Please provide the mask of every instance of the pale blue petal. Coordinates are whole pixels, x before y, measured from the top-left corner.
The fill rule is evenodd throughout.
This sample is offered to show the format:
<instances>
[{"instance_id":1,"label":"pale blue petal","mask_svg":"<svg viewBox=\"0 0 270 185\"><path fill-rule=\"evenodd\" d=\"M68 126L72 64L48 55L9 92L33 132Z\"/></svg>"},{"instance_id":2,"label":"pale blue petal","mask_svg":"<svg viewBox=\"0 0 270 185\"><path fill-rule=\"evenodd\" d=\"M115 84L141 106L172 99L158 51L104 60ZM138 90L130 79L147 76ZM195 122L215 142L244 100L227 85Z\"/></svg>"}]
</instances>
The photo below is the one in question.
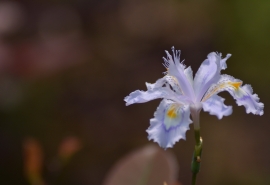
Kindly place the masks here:
<instances>
[{"instance_id":1,"label":"pale blue petal","mask_svg":"<svg viewBox=\"0 0 270 185\"><path fill-rule=\"evenodd\" d=\"M203 107L203 110L208 112L212 115L214 115L218 117L218 119L222 119L223 116L227 116L231 115L232 111L232 106L226 106L224 103L224 101L225 99L217 95L213 95L206 101L202 103Z\"/></svg>"},{"instance_id":2,"label":"pale blue petal","mask_svg":"<svg viewBox=\"0 0 270 185\"><path fill-rule=\"evenodd\" d=\"M234 98L239 106L241 105L245 106L247 114L248 113L252 113L256 115L263 115L264 111L263 112L264 104L260 102L257 94L253 94L253 91L250 85L246 85L242 86L242 81L238 80L231 76L227 75L222 75L219 81L215 84L211 86L205 95L203 99L203 103L205 101L212 96L220 92L224 91L228 91Z\"/></svg>"},{"instance_id":3,"label":"pale blue petal","mask_svg":"<svg viewBox=\"0 0 270 185\"><path fill-rule=\"evenodd\" d=\"M173 76L167 75L165 76L161 79L157 80L156 83L153 84L147 83L146 84L148 90L152 90L157 88L164 87L164 86L170 88L177 94L182 95L183 93L181 89L177 79Z\"/></svg>"},{"instance_id":4,"label":"pale blue petal","mask_svg":"<svg viewBox=\"0 0 270 185\"><path fill-rule=\"evenodd\" d=\"M158 88L153 90L143 91L137 90L133 92L128 96L124 98L125 103L126 101L126 106L136 103L144 103L155 99L162 98L167 98L178 101L177 100L177 97L171 91L166 88Z\"/></svg>"},{"instance_id":5,"label":"pale blue petal","mask_svg":"<svg viewBox=\"0 0 270 185\"><path fill-rule=\"evenodd\" d=\"M156 99L165 97L164 96L164 92L160 91L143 91L137 90L133 92L128 96L124 98L125 103L126 101L126 106L136 103L143 103Z\"/></svg>"},{"instance_id":6,"label":"pale blue petal","mask_svg":"<svg viewBox=\"0 0 270 185\"><path fill-rule=\"evenodd\" d=\"M186 131L189 130L189 124L193 122L190 119L190 113L189 106L187 105L179 104L170 100L163 99L153 117L150 121L150 126L147 130L148 135L149 133L148 139L158 143L161 147L165 149L173 147L174 144L181 139L185 140L186 136Z\"/></svg>"},{"instance_id":7,"label":"pale blue petal","mask_svg":"<svg viewBox=\"0 0 270 185\"><path fill-rule=\"evenodd\" d=\"M192 87L193 87L193 72L190 66L184 70L184 72L188 80Z\"/></svg>"},{"instance_id":8,"label":"pale blue petal","mask_svg":"<svg viewBox=\"0 0 270 185\"><path fill-rule=\"evenodd\" d=\"M227 63L226 65L227 58L228 60L231 56L231 54L227 54L226 57L221 60L220 65L222 70L225 70L227 67Z\"/></svg>"},{"instance_id":9,"label":"pale blue petal","mask_svg":"<svg viewBox=\"0 0 270 185\"><path fill-rule=\"evenodd\" d=\"M127 106L136 103L144 103L155 99L162 98L170 99L175 101L186 102L187 97L181 95L181 90L178 84L177 80L176 80L171 76L166 75L165 77L158 80L154 84L146 83L147 89L147 91L143 91L137 90L133 92L128 96L124 98L124 102L125 101Z\"/></svg>"},{"instance_id":10,"label":"pale blue petal","mask_svg":"<svg viewBox=\"0 0 270 185\"><path fill-rule=\"evenodd\" d=\"M229 91L232 96L236 99L236 102L239 106L242 105L246 108L246 112L248 113L252 113L256 115L263 115L264 113L263 108L264 110L264 104L260 102L259 103L259 98L257 94L252 94L253 92L252 87L249 85L245 85L242 87L238 89L240 90L230 91Z\"/></svg>"},{"instance_id":11,"label":"pale blue petal","mask_svg":"<svg viewBox=\"0 0 270 185\"><path fill-rule=\"evenodd\" d=\"M172 76L176 77L184 95L190 98L190 99L194 99L195 98L195 94L194 93L193 88L184 72L185 68L185 66L181 63L180 62L180 50L174 50L174 47L172 47L173 56L170 55L168 51L165 51L167 55L167 58L163 57L164 61L164 65L168 70L168 72L167 73Z\"/></svg>"},{"instance_id":12,"label":"pale blue petal","mask_svg":"<svg viewBox=\"0 0 270 185\"><path fill-rule=\"evenodd\" d=\"M202 63L195 76L194 81L194 89L196 97L196 100L197 102L201 100L203 96L212 84L215 84L220 78L220 72L222 69L226 69L227 65L226 64L226 60L232 55L228 54L224 59L221 58L221 54L220 54L213 52L211 53L209 53L206 60Z\"/></svg>"},{"instance_id":13,"label":"pale blue petal","mask_svg":"<svg viewBox=\"0 0 270 185\"><path fill-rule=\"evenodd\" d=\"M194 79L194 89L196 96L196 100L199 102L204 94L212 84L217 82L219 80L220 76L220 60L221 60L220 56L213 52L209 54L208 53L207 59L203 61L203 62L197 72Z\"/></svg>"}]
</instances>

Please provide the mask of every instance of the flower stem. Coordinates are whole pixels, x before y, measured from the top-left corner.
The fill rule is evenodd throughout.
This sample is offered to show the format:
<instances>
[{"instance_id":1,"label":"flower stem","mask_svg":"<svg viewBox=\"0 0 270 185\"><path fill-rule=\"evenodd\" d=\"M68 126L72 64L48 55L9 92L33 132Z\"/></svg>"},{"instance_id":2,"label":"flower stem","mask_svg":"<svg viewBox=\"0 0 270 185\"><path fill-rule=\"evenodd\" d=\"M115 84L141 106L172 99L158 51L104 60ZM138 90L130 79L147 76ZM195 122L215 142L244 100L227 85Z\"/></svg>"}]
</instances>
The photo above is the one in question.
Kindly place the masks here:
<instances>
[{"instance_id":1,"label":"flower stem","mask_svg":"<svg viewBox=\"0 0 270 185\"><path fill-rule=\"evenodd\" d=\"M197 176L195 175L198 175L193 173L192 176L192 185L196 185L196 178Z\"/></svg>"},{"instance_id":2,"label":"flower stem","mask_svg":"<svg viewBox=\"0 0 270 185\"><path fill-rule=\"evenodd\" d=\"M196 130L195 128L194 132L195 136L195 142L196 142L194 151L191 165L192 177L192 185L196 185L196 181L197 173L199 173L200 169L201 160L202 150L203 141L201 137L200 136L200 130Z\"/></svg>"}]
</instances>

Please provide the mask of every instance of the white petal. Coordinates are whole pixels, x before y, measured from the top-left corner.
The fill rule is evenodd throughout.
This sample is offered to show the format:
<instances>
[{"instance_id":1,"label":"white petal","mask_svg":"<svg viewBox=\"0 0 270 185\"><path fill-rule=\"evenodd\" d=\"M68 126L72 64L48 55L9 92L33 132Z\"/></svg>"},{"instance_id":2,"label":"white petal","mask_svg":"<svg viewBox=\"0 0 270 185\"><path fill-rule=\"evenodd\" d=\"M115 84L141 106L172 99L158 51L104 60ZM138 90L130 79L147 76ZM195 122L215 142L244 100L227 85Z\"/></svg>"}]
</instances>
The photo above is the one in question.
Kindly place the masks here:
<instances>
[{"instance_id":1,"label":"white petal","mask_svg":"<svg viewBox=\"0 0 270 185\"><path fill-rule=\"evenodd\" d=\"M231 76L227 75L222 75L219 81L215 84L210 87L208 91L205 95L202 101L205 101L212 96L222 91L228 91L234 98L239 106L241 105L245 106L247 114L248 113L252 113L256 115L263 115L264 111L263 113L264 104L260 102L257 94L253 94L252 95L253 91L250 85L247 85L241 86L243 82Z\"/></svg>"},{"instance_id":2,"label":"white petal","mask_svg":"<svg viewBox=\"0 0 270 185\"><path fill-rule=\"evenodd\" d=\"M221 54L218 54L214 52L210 53L209 53L206 60L202 63L195 76L194 81L194 89L197 101L200 101L205 93L209 88L212 84L216 83L220 78L220 72L221 70L226 68L227 67L226 62L226 60L232 55L228 54L225 59L221 59Z\"/></svg>"},{"instance_id":3,"label":"white petal","mask_svg":"<svg viewBox=\"0 0 270 185\"><path fill-rule=\"evenodd\" d=\"M153 117L150 121L150 126L147 130L148 135L149 133L148 139L158 143L160 146L164 148L164 149L173 147L174 144L181 139L185 139L185 134L188 129L189 131L189 124L193 122L190 119L190 111L188 106L186 105L176 103L170 100L163 99Z\"/></svg>"},{"instance_id":4,"label":"white petal","mask_svg":"<svg viewBox=\"0 0 270 185\"><path fill-rule=\"evenodd\" d=\"M168 51L165 51L167 55L167 59L163 57L164 61L164 65L168 70L168 74L172 76L176 77L182 90L183 94L191 98L192 99L196 98L195 97L194 93L193 88L190 83L187 77L184 72L185 68L185 66L181 63L180 62L180 50L174 50L174 47L172 47L173 55L173 57L170 55Z\"/></svg>"},{"instance_id":5,"label":"white petal","mask_svg":"<svg viewBox=\"0 0 270 185\"><path fill-rule=\"evenodd\" d=\"M224 103L224 101L225 99L217 95L214 95L212 96L204 102L202 103L203 105L203 109L208 112L212 115L215 115L219 118L217 119L222 119L223 116L227 116L231 114L232 112L232 106L226 106Z\"/></svg>"}]
</instances>

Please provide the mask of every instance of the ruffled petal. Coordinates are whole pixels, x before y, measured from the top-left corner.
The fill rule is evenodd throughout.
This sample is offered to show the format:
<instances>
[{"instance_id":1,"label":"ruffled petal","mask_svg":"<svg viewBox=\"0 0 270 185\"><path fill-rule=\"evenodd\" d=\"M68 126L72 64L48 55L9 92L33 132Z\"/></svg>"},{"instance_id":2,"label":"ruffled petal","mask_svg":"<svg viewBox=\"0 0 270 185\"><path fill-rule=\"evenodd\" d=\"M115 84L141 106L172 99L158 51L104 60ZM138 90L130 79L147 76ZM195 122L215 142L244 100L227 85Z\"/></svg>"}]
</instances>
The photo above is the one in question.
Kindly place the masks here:
<instances>
[{"instance_id":1,"label":"ruffled petal","mask_svg":"<svg viewBox=\"0 0 270 185\"><path fill-rule=\"evenodd\" d=\"M190 84L189 80L186 75L184 71L185 70L185 66L180 62L180 50L174 50L174 47L172 47L173 56L170 55L168 51L165 51L167 55L167 58L163 57L164 63L164 65L168 70L167 74L176 77L182 90L184 95L189 97L190 99L194 99L195 97L195 96L192 85Z\"/></svg>"},{"instance_id":2,"label":"ruffled petal","mask_svg":"<svg viewBox=\"0 0 270 185\"><path fill-rule=\"evenodd\" d=\"M227 67L226 62L226 60L232 55L228 54L225 59L221 59L221 54L220 54L213 52L211 53L209 53L206 60L202 63L195 76L194 81L194 89L196 97L196 102L200 101L205 93L209 88L212 84L217 83L220 78L220 72L221 70L226 68Z\"/></svg>"},{"instance_id":3,"label":"ruffled petal","mask_svg":"<svg viewBox=\"0 0 270 185\"><path fill-rule=\"evenodd\" d=\"M170 100L163 99L162 101L154 114L154 119L153 117L150 121L150 126L147 130L148 135L149 133L148 139L158 143L161 147L165 149L173 147L174 144L181 139L185 139L185 134L188 129L189 131L189 124L191 123L189 106L177 103Z\"/></svg>"},{"instance_id":4,"label":"ruffled petal","mask_svg":"<svg viewBox=\"0 0 270 185\"><path fill-rule=\"evenodd\" d=\"M242 86L242 81L238 80L231 76L227 75L222 75L219 81L215 84L211 86L205 95L202 101L204 102L212 96L222 91L228 91L234 98L239 106L241 105L245 106L247 114L248 113L252 113L256 115L263 115L264 111L263 112L264 104L260 102L257 94L253 94L253 91L250 85L246 85Z\"/></svg>"},{"instance_id":5,"label":"ruffled petal","mask_svg":"<svg viewBox=\"0 0 270 185\"><path fill-rule=\"evenodd\" d=\"M218 119L222 119L223 116L229 116L232 112L232 106L228 106L224 104L224 101L225 99L217 95L214 95L212 96L204 102L202 103L203 107L203 110L208 112L212 115L214 115L218 117Z\"/></svg>"}]
</instances>

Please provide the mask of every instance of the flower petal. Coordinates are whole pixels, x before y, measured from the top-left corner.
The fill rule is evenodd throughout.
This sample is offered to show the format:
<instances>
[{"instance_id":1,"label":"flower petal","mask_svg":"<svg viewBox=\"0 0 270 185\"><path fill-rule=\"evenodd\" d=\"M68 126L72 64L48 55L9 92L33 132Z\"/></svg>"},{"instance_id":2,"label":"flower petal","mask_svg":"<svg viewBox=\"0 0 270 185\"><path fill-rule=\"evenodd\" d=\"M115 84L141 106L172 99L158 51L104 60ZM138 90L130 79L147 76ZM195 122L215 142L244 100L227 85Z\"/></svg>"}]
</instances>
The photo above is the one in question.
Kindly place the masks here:
<instances>
[{"instance_id":1,"label":"flower petal","mask_svg":"<svg viewBox=\"0 0 270 185\"><path fill-rule=\"evenodd\" d=\"M184 72L188 80L192 87L193 87L193 72L190 66L184 70Z\"/></svg>"},{"instance_id":2,"label":"flower petal","mask_svg":"<svg viewBox=\"0 0 270 185\"><path fill-rule=\"evenodd\" d=\"M228 91L234 98L239 106L241 105L245 106L247 114L248 113L252 113L256 115L263 115L264 111L263 112L264 104L260 102L257 94L253 94L252 95L253 91L250 85L246 85L242 86L242 81L238 80L231 76L227 75L221 75L221 77L219 81L215 84L211 86L205 95L202 101L204 102L205 101L212 96L222 91Z\"/></svg>"},{"instance_id":3,"label":"flower petal","mask_svg":"<svg viewBox=\"0 0 270 185\"><path fill-rule=\"evenodd\" d=\"M157 80L156 83L153 84L147 83L146 84L148 90L152 90L157 88L164 87L164 85L169 88L176 93L180 95L180 94L184 94L183 93L181 89L177 79L173 76L167 75L165 76L161 79Z\"/></svg>"},{"instance_id":4,"label":"flower petal","mask_svg":"<svg viewBox=\"0 0 270 185\"><path fill-rule=\"evenodd\" d=\"M224 70L227 68L227 63L226 65L227 58L228 60L231 56L231 54L227 54L225 58L223 58L220 62L221 69Z\"/></svg>"},{"instance_id":5,"label":"flower petal","mask_svg":"<svg viewBox=\"0 0 270 185\"><path fill-rule=\"evenodd\" d=\"M165 51L167 55L167 58L163 57L164 63L164 65L168 70L167 74L176 77L182 90L184 95L188 96L190 99L194 99L195 97L195 96L192 85L190 83L184 71L185 70L185 66L181 63L180 62L180 50L174 50L174 47L172 47L173 57L170 55L168 51Z\"/></svg>"},{"instance_id":6,"label":"flower petal","mask_svg":"<svg viewBox=\"0 0 270 185\"><path fill-rule=\"evenodd\" d=\"M190 111L188 106L174 102L173 101L164 99L165 100L162 100L154 115L154 116L155 117L150 120L150 126L147 130L148 135L149 133L148 139L158 143L159 145L165 149L172 147L175 143L181 139L185 139L185 134L188 129L189 131L189 124L193 122L190 119Z\"/></svg>"},{"instance_id":7,"label":"flower petal","mask_svg":"<svg viewBox=\"0 0 270 185\"><path fill-rule=\"evenodd\" d=\"M211 53L209 53L206 60L202 63L195 76L194 81L194 92L195 90L196 100L197 102L201 100L206 91L208 90L210 86L218 81L220 77L220 72L221 70L226 68L227 67L226 62L226 60L232 55L228 54L225 59L221 59L221 54L220 54L213 52Z\"/></svg>"},{"instance_id":8,"label":"flower petal","mask_svg":"<svg viewBox=\"0 0 270 185\"><path fill-rule=\"evenodd\" d=\"M217 95L214 95L212 96L204 102L202 103L203 105L203 109L208 112L212 115L215 115L219 118L217 119L222 119L223 116L229 116L232 112L232 106L226 106L224 103L224 101L225 99Z\"/></svg>"},{"instance_id":9,"label":"flower petal","mask_svg":"<svg viewBox=\"0 0 270 185\"><path fill-rule=\"evenodd\" d=\"M135 103L144 103L155 99L162 98L170 99L179 102L177 101L183 102L187 102L187 97L183 96L180 87L176 78L172 76L167 75L162 78L158 80L154 84L146 83L147 89L147 91L143 91L137 90L133 92L128 96L124 98L124 102L125 100L127 106Z\"/></svg>"}]
</instances>

